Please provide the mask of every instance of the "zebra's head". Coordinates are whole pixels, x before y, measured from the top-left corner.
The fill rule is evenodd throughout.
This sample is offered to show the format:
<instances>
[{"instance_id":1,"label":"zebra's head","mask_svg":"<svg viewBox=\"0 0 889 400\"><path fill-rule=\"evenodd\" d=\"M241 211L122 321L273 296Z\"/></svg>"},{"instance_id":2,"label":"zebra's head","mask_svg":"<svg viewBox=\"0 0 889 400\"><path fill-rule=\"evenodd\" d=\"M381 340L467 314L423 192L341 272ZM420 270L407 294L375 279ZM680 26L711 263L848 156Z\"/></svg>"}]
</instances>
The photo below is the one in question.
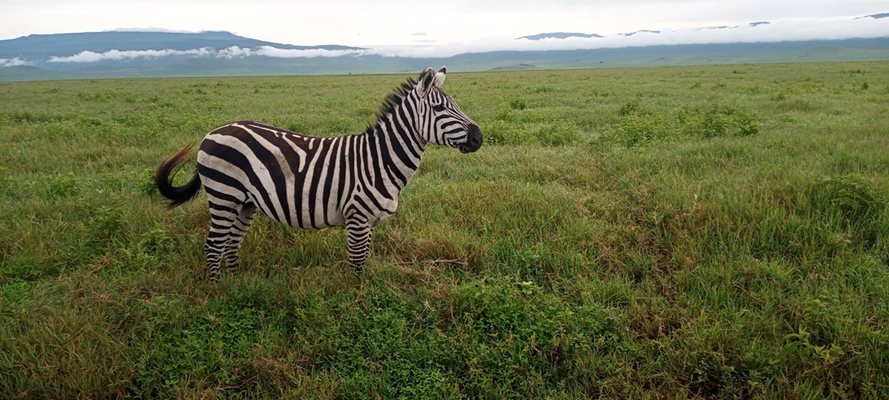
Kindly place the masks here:
<instances>
[{"instance_id":1,"label":"zebra's head","mask_svg":"<svg viewBox=\"0 0 889 400\"><path fill-rule=\"evenodd\" d=\"M454 99L444 92L441 88L446 76L446 68L442 67L437 73L430 67L422 73L416 87L416 92L419 103L417 109L420 121L419 132L425 141L441 145L445 145L459 149L463 154L477 151L484 141L478 124L464 113Z\"/></svg>"}]
</instances>

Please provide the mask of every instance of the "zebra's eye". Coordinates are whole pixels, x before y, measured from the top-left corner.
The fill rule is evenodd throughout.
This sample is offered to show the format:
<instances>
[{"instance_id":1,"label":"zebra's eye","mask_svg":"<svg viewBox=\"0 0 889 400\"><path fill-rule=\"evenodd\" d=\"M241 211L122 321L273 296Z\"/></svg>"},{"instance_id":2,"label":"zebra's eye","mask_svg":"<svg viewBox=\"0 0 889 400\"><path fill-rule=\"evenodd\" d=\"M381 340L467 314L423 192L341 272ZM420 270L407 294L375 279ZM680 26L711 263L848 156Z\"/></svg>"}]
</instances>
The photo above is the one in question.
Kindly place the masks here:
<instances>
[{"instance_id":1,"label":"zebra's eye","mask_svg":"<svg viewBox=\"0 0 889 400\"><path fill-rule=\"evenodd\" d=\"M433 105L433 107L434 111L439 112L441 112L445 110L446 108L445 106L440 104L435 104L437 105Z\"/></svg>"}]
</instances>

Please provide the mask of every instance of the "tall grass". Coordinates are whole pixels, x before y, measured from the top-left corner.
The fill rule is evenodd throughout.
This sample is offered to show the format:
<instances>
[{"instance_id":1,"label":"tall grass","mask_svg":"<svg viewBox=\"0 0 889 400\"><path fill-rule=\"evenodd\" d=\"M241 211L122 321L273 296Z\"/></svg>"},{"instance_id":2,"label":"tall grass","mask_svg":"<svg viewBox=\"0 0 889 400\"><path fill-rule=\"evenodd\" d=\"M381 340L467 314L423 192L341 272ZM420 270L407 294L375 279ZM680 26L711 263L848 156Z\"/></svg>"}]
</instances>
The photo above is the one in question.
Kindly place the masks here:
<instances>
[{"instance_id":1,"label":"tall grass","mask_svg":"<svg viewBox=\"0 0 889 400\"><path fill-rule=\"evenodd\" d=\"M372 121L380 100L405 77L373 76L158 79L8 83L0 85L0 398L184 397L336 398L883 398L889 391L889 150L889 63L821 63L453 74L446 88L481 125L487 144L471 156L440 148L429 149L418 173L403 194L398 214L378 227L368 270L359 278L348 272L343 231L295 231L259 217L242 247L243 271L214 285L206 282L202 245L209 217L202 200L168 212L150 184L156 163L216 126L236 119L254 119L309 133L331 135L360 131Z\"/></svg>"}]
</instances>

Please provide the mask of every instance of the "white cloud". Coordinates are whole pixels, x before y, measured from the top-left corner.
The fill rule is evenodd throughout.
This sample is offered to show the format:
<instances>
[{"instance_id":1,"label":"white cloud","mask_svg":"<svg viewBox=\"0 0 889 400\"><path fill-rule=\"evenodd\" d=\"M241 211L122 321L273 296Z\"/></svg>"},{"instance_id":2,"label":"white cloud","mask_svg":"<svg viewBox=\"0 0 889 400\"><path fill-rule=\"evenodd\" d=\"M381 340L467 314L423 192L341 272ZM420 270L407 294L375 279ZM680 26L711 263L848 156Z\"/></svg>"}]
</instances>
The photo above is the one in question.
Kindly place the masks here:
<instances>
[{"instance_id":1,"label":"white cloud","mask_svg":"<svg viewBox=\"0 0 889 400\"><path fill-rule=\"evenodd\" d=\"M356 55L364 55L368 52L364 50L337 50L315 49L307 49L303 50L295 49L282 49L269 46L261 46L255 53L256 55L269 57L282 58L302 58L325 57L334 57Z\"/></svg>"},{"instance_id":2,"label":"white cloud","mask_svg":"<svg viewBox=\"0 0 889 400\"><path fill-rule=\"evenodd\" d=\"M0 67L4 67L23 66L31 65L33 64L18 57L14 57L16 58L8 59L4 58L0 58Z\"/></svg>"},{"instance_id":3,"label":"white cloud","mask_svg":"<svg viewBox=\"0 0 889 400\"><path fill-rule=\"evenodd\" d=\"M86 63L110 60L123 60L141 58L157 58L177 55L206 56L210 55L212 50L205 48L200 49L184 50L174 50L170 49L158 50L125 50L123 51L114 49L102 53L98 53L90 51L83 51L75 55L66 57L51 57L47 62L58 63Z\"/></svg>"},{"instance_id":4,"label":"white cloud","mask_svg":"<svg viewBox=\"0 0 889 400\"><path fill-rule=\"evenodd\" d=\"M115 61L142 58L157 58L171 56L183 56L206 57L213 56L224 59L233 59L259 56L277 58L302 58L325 57L335 57L353 55L363 55L368 52L361 50L291 49L282 49L269 46L262 46L255 49L232 46L221 50L205 48L186 50L174 50L170 49L158 50L111 50L100 53L89 51L83 51L73 56L61 57L55 56L50 58L47 62L58 63L88 63L104 61ZM12 60L0 59L0 65L4 66L17 65L25 65L23 60L17 58Z\"/></svg>"},{"instance_id":5,"label":"white cloud","mask_svg":"<svg viewBox=\"0 0 889 400\"><path fill-rule=\"evenodd\" d=\"M270 46L264 46L254 49L233 46L219 51L216 56L219 58L231 59L236 58L242 58L254 56L258 56L276 58L303 58L326 57L334 57L354 55L362 55L366 54L366 50L338 50L316 49L283 49Z\"/></svg>"},{"instance_id":6,"label":"white cloud","mask_svg":"<svg viewBox=\"0 0 889 400\"><path fill-rule=\"evenodd\" d=\"M225 49L219 51L216 55L217 58L231 59L238 58L242 58L251 56L253 52L250 48L243 48L236 46L232 46Z\"/></svg>"}]
</instances>

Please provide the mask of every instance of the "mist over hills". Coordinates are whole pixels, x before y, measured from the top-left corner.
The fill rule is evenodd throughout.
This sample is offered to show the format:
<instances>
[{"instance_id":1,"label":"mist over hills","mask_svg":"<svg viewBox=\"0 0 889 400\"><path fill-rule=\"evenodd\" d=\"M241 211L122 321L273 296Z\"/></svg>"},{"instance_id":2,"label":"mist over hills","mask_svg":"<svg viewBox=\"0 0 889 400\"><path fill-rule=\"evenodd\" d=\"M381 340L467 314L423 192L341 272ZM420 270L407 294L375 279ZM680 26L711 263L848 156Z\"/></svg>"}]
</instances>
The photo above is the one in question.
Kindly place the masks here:
<instances>
[{"instance_id":1,"label":"mist over hills","mask_svg":"<svg viewBox=\"0 0 889 400\"><path fill-rule=\"evenodd\" d=\"M550 32L476 43L463 46L416 46L400 48L367 48L333 44L309 46L270 42L218 31L196 33L119 31L34 35L0 41L0 80L72 79L130 77L322 74L417 72L428 66L447 65L455 71L705 64L850 60L889 60L889 12L825 23L819 26L825 33L813 35L821 39L800 39L799 26L775 21L758 21L736 26L716 26L682 30L646 29L610 35L574 32ZM853 38L831 39L830 36L849 36L852 31Z\"/></svg>"}]
</instances>

